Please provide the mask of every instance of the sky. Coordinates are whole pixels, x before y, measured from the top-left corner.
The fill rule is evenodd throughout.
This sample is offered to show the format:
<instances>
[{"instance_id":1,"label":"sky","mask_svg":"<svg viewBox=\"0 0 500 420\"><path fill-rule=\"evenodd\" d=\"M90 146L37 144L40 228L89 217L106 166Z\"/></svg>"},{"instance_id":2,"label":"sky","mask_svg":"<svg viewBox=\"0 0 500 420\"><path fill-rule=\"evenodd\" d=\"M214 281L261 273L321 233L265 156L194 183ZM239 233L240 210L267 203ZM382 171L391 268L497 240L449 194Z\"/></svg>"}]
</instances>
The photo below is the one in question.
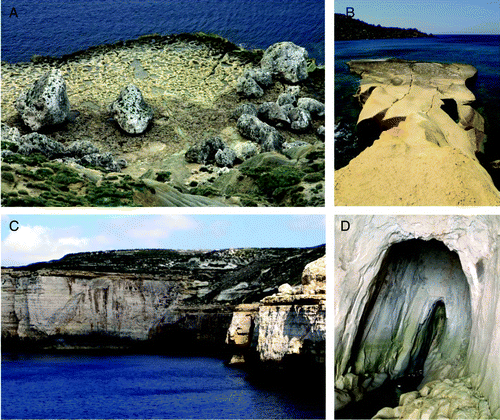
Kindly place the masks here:
<instances>
[{"instance_id":1,"label":"sky","mask_svg":"<svg viewBox=\"0 0 500 420\"><path fill-rule=\"evenodd\" d=\"M406 1L396 0L335 0L335 13L345 14L347 6L354 8L355 18L371 24L379 24L383 26L407 28L415 28L423 32L435 34L500 34L500 0L410 0Z\"/></svg>"},{"instance_id":2,"label":"sky","mask_svg":"<svg viewBox=\"0 0 500 420\"><path fill-rule=\"evenodd\" d=\"M1 266L17 266L60 258L69 253L121 249L158 248L167 249L209 250L251 247L307 247L320 245L326 243L325 222L325 215L132 215L16 215L2 215L1 244Z\"/></svg>"}]
</instances>

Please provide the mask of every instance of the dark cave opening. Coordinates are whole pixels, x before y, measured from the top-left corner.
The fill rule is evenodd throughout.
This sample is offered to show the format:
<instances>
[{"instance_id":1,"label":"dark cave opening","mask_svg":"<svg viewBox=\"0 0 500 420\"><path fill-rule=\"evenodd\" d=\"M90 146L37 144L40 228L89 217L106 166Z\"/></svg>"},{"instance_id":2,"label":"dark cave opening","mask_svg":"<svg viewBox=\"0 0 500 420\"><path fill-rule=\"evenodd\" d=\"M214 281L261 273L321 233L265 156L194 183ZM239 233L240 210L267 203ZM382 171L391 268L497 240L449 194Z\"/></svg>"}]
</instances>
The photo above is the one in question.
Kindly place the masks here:
<instances>
[{"instance_id":1,"label":"dark cave opening","mask_svg":"<svg viewBox=\"0 0 500 420\"><path fill-rule=\"evenodd\" d=\"M336 411L336 418L372 418L382 407L397 407L400 394L416 390L433 366L435 355L442 352L451 358L452 352L464 351L468 345L468 339L461 343L457 338L465 331L470 330L470 292L458 255L446 247L441 241L413 239L391 245L385 254L378 272L368 287L368 297L359 321L348 364L344 375L351 372L359 376L359 383L369 383L363 390L362 401L353 401L340 410ZM370 385L369 378L380 373L387 374L387 379L376 387ZM403 347L396 345L403 336L412 344L401 357L399 353ZM398 363L390 364L391 357L398 359ZM379 318L382 325L378 327Z\"/></svg>"},{"instance_id":2,"label":"dark cave opening","mask_svg":"<svg viewBox=\"0 0 500 420\"><path fill-rule=\"evenodd\" d=\"M456 123L460 122L459 121L459 117L457 103L455 100L451 99L442 99L443 103L441 107L441 109Z\"/></svg>"}]
</instances>

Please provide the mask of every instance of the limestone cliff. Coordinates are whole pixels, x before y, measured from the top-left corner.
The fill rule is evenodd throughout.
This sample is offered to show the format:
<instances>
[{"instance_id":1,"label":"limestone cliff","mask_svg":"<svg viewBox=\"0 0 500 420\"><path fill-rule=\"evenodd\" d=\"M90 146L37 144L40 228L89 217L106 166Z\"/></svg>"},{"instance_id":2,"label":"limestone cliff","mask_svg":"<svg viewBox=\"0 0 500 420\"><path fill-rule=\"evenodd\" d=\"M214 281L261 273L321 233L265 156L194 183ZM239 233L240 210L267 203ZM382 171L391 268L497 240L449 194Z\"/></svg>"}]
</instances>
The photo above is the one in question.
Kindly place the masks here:
<instances>
[{"instance_id":1,"label":"limestone cliff","mask_svg":"<svg viewBox=\"0 0 500 420\"><path fill-rule=\"evenodd\" d=\"M264 298L258 304L248 305L240 305L236 307L227 336L226 342L234 348L233 363L243 363L254 354L258 353L260 361L272 361L279 362L293 355L302 357L317 363L324 363L325 353L326 325L326 255L306 266L302 276L302 284L294 287L284 284L279 287L278 293Z\"/></svg>"},{"instance_id":2,"label":"limestone cliff","mask_svg":"<svg viewBox=\"0 0 500 420\"><path fill-rule=\"evenodd\" d=\"M324 253L324 246L314 248L294 249L237 249L211 251L136 250L73 254L59 260L18 268L2 268L2 344L7 345L21 339L29 339L43 346L58 347L79 346L77 338L86 342L91 334L98 334L103 337L147 342L170 348L184 340L191 345L203 342L222 348L234 305L244 302L254 302L277 291L278 285L287 280L294 284L299 283L304 266Z\"/></svg>"},{"instance_id":3,"label":"limestone cliff","mask_svg":"<svg viewBox=\"0 0 500 420\"><path fill-rule=\"evenodd\" d=\"M350 230L336 233L335 256L335 363L337 409L352 399L360 399L366 391L380 386L384 381L410 377L418 379L413 386L436 380L456 380L465 376L469 378L456 383L455 392L462 392L457 388L470 386L473 392L479 391L488 398L492 414L497 418L500 414L500 371L498 360L500 345L500 281L500 217L496 216L405 216L345 216L340 219L350 222ZM451 407L448 416L463 414L450 412L464 408L461 404ZM446 383L436 387L435 396L446 387ZM425 418L424 412L418 412L410 418Z\"/></svg>"},{"instance_id":4,"label":"limestone cliff","mask_svg":"<svg viewBox=\"0 0 500 420\"><path fill-rule=\"evenodd\" d=\"M469 89L477 75L477 70L472 66L461 64L426 63L400 60L360 60L348 62L351 72L361 75L361 83L357 96L362 107L357 126L358 136L370 146L346 166L335 173L335 201L339 205L500 205L500 192L496 189L490 176L477 159L475 153L481 151L485 137L483 118L470 106L476 98Z\"/></svg>"}]
</instances>

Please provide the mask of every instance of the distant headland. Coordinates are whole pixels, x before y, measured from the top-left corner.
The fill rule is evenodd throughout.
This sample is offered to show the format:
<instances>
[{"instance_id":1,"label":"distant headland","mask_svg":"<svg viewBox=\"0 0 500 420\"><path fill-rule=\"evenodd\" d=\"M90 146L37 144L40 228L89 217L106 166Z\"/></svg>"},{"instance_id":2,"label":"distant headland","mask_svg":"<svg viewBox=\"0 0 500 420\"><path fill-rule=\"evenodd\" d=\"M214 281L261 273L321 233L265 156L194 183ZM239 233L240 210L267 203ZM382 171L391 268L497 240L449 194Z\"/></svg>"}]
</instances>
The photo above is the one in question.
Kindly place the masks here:
<instances>
[{"instance_id":1,"label":"distant headland","mask_svg":"<svg viewBox=\"0 0 500 420\"><path fill-rule=\"evenodd\" d=\"M390 28L369 24L360 20L341 14L336 13L334 22L335 28L335 41L342 41L352 40L373 39L407 38L426 37L431 37L434 35L424 33L415 29L406 29L391 27Z\"/></svg>"}]
</instances>

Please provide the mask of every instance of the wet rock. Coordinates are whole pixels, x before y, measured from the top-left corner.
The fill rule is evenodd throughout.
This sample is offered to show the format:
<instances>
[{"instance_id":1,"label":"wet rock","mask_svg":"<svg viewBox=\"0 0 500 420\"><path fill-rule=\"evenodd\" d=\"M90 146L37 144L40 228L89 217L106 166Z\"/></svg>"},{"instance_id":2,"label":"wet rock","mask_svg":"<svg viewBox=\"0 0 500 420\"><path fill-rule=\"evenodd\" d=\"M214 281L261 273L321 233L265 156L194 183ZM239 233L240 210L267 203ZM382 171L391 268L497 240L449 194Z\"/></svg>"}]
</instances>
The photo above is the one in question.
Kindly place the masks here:
<instances>
[{"instance_id":1,"label":"wet rock","mask_svg":"<svg viewBox=\"0 0 500 420\"><path fill-rule=\"evenodd\" d=\"M212 137L207 139L200 143L194 145L186 152L185 157L186 161L192 163L212 164L215 163L215 156L219 150L223 150L227 147L220 137Z\"/></svg>"},{"instance_id":2,"label":"wet rock","mask_svg":"<svg viewBox=\"0 0 500 420\"><path fill-rule=\"evenodd\" d=\"M257 117L261 120L270 124L274 126L280 126L289 125L290 121L286 113L277 103L273 102L265 102L258 107Z\"/></svg>"},{"instance_id":3,"label":"wet rock","mask_svg":"<svg viewBox=\"0 0 500 420\"><path fill-rule=\"evenodd\" d=\"M241 135L250 139L262 145L264 151L281 151L284 143L284 138L277 130L264 122L260 121L257 117L246 114L243 114L238 120L237 127Z\"/></svg>"},{"instance_id":4,"label":"wet rock","mask_svg":"<svg viewBox=\"0 0 500 420\"><path fill-rule=\"evenodd\" d=\"M15 106L23 121L31 130L35 131L63 123L69 118L70 110L70 105L66 90L66 84L59 70L55 69L46 73L39 79L26 91L19 96L16 102Z\"/></svg>"},{"instance_id":5,"label":"wet rock","mask_svg":"<svg viewBox=\"0 0 500 420\"><path fill-rule=\"evenodd\" d=\"M113 117L117 122L121 129L130 134L140 134L144 132L152 120L154 113L152 108L144 99L141 92L136 86L131 84L122 89L119 96L109 107L109 109Z\"/></svg>"},{"instance_id":6,"label":"wet rock","mask_svg":"<svg viewBox=\"0 0 500 420\"><path fill-rule=\"evenodd\" d=\"M310 112L311 116L318 117L323 117L325 114L325 105L321 102L315 99L311 98L300 98L297 102L297 107L305 110Z\"/></svg>"},{"instance_id":7,"label":"wet rock","mask_svg":"<svg viewBox=\"0 0 500 420\"><path fill-rule=\"evenodd\" d=\"M303 48L291 42L281 42L271 45L265 52L261 61L261 68L266 71L269 71L272 75L282 79L287 82L294 83L304 80L308 77L306 59L309 57L307 51Z\"/></svg>"}]
</instances>

